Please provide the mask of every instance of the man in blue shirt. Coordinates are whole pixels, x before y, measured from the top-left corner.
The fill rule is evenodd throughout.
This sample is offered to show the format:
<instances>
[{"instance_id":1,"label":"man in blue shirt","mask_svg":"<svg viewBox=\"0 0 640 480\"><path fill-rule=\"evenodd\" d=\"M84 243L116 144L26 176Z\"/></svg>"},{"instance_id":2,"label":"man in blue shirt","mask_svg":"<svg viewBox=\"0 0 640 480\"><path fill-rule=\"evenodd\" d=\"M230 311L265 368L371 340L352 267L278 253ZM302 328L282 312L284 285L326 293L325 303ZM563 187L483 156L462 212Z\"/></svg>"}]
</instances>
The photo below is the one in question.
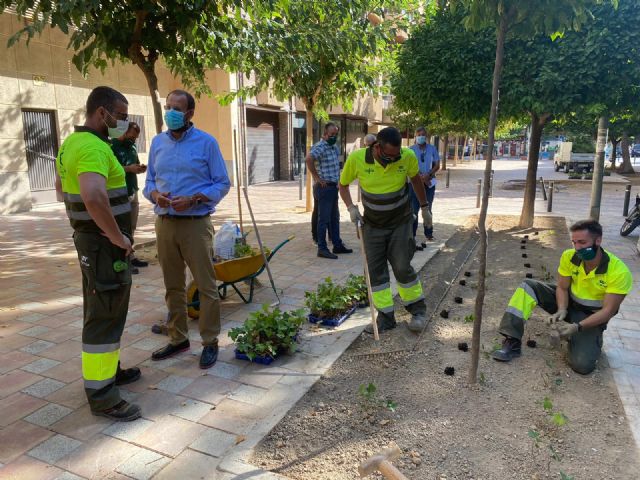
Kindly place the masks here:
<instances>
[{"instance_id":1,"label":"man in blue shirt","mask_svg":"<svg viewBox=\"0 0 640 480\"><path fill-rule=\"evenodd\" d=\"M194 127L191 121L195 108L195 100L189 93L181 90L175 90L167 96L165 108L165 122L169 130L157 135L152 141L149 153L146 182L143 195L155 205L158 260L162 269L166 291L166 301L169 312L168 327L170 344L152 353L152 360L163 360L190 348L188 333L185 285L185 263L190 270L198 287L200 298L199 328L204 347L200 359L200 368L209 368L216 362L218 353L218 336L220 332L220 302L212 263L213 229L210 217L216 206L229 191L230 182L217 141L210 135Z\"/></svg>"},{"instance_id":2,"label":"man in blue shirt","mask_svg":"<svg viewBox=\"0 0 640 480\"><path fill-rule=\"evenodd\" d=\"M425 186L427 201L431 213L435 194L436 182L436 173L440 168L440 160L437 148L427 142L427 133L425 127L418 127L415 132L415 144L410 147L416 155L418 162L420 175ZM412 187L411 192L411 198L415 219L413 225L413 230L414 238L416 237L418 226L418 214L420 210L420 205ZM433 241L433 226L430 227L424 226L424 232L425 236L428 241ZM422 249L425 245L416 247Z\"/></svg>"},{"instance_id":3,"label":"man in blue shirt","mask_svg":"<svg viewBox=\"0 0 640 480\"><path fill-rule=\"evenodd\" d=\"M329 121L324 128L324 133L320 141L314 145L306 158L307 169L314 179L314 199L318 204L317 227L318 258L338 259L337 254L352 253L352 249L347 249L340 238L339 221L338 192L338 181L340 176L339 149L336 145L337 137L339 129L335 123ZM329 251L326 238L329 232L333 246L333 253Z\"/></svg>"}]
</instances>

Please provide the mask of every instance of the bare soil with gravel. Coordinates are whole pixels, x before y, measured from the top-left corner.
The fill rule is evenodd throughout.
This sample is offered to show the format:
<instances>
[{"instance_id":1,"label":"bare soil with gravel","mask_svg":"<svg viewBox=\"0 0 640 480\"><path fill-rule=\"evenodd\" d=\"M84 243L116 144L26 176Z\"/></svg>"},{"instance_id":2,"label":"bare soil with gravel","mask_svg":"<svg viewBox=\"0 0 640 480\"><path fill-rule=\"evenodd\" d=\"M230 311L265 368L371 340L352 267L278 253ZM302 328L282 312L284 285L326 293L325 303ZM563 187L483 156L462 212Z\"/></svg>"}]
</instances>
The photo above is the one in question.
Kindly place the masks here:
<instances>
[{"instance_id":1,"label":"bare soil with gravel","mask_svg":"<svg viewBox=\"0 0 640 480\"><path fill-rule=\"evenodd\" d=\"M487 290L483 322L479 382L471 385L466 381L472 352L458 349L461 342L471 345L472 315L477 283L477 236L472 229L461 229L421 272L432 320L421 337L413 334L406 329L407 313L398 314L399 327L382 335L378 346L370 336L363 334L257 447L251 463L293 479L341 480L358 478L358 463L394 441L404 453L394 464L410 479L599 479L639 479L638 452L630 432L610 370L603 356L595 373L584 377L573 372L564 361L564 352L550 347L545 313L538 309L527 325L523 341L535 340L535 348L523 346L523 356L508 364L495 362L489 356L502 340L495 331L511 294L528 272L536 279L553 279L561 251L571 245L563 218L538 218L534 228L523 232L510 227L518 222L514 217L490 217ZM454 376L444 375L445 367L453 367ZM462 304L455 303L454 297L462 297ZM449 318L439 315L446 309Z\"/></svg>"}]
</instances>

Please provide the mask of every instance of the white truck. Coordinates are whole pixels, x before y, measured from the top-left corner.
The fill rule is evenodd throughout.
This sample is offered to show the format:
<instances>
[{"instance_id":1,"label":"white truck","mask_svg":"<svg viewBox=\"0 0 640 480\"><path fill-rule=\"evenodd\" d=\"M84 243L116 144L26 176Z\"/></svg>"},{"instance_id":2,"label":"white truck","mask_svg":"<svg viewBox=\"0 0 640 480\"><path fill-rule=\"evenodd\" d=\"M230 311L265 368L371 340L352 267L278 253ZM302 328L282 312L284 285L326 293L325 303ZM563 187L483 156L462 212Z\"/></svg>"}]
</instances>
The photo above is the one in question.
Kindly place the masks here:
<instances>
[{"instance_id":1,"label":"white truck","mask_svg":"<svg viewBox=\"0 0 640 480\"><path fill-rule=\"evenodd\" d=\"M556 172L562 170L566 173L568 173L572 170L577 173L584 173L593 172L594 162L594 153L572 153L572 142L561 142L554 156L554 168Z\"/></svg>"}]
</instances>

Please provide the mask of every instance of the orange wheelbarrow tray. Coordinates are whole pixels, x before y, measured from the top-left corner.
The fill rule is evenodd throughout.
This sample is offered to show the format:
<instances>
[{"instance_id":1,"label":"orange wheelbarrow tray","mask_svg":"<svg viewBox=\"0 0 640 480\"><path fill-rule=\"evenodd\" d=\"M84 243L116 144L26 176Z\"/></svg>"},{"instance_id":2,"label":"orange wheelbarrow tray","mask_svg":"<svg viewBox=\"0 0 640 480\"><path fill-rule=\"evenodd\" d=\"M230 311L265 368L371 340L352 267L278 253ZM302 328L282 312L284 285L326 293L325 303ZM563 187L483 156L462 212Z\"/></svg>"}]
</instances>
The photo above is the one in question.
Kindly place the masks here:
<instances>
[{"instance_id":1,"label":"orange wheelbarrow tray","mask_svg":"<svg viewBox=\"0 0 640 480\"><path fill-rule=\"evenodd\" d=\"M262 253L256 255L233 259L213 264L216 280L223 282L217 285L219 294L222 299L226 298L228 286L232 287L242 300L247 304L252 302L254 291L256 278L263 272L266 267ZM198 318L200 302L199 297L199 292L195 280L190 282L187 288L187 301L188 313L191 318ZM272 251L264 250L269 263L279 249L294 238L294 235L279 243ZM239 290L236 284L241 282L245 282L249 284L249 293L248 298Z\"/></svg>"}]
</instances>

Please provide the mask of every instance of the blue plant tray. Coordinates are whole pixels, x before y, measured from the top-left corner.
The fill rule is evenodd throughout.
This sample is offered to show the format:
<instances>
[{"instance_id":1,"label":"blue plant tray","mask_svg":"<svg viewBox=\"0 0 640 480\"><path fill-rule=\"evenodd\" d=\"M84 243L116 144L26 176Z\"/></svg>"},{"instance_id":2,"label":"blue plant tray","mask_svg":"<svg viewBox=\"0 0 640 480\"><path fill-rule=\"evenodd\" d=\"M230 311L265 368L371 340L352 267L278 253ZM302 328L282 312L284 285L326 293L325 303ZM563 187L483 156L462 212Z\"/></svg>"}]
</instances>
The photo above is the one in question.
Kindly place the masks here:
<instances>
[{"instance_id":1,"label":"blue plant tray","mask_svg":"<svg viewBox=\"0 0 640 480\"><path fill-rule=\"evenodd\" d=\"M342 315L338 317L330 318L320 318L315 316L310 313L308 314L308 318L311 323L319 323L324 326L332 327L336 327L342 324L356 309L356 304L347 311Z\"/></svg>"},{"instance_id":2,"label":"blue plant tray","mask_svg":"<svg viewBox=\"0 0 640 480\"><path fill-rule=\"evenodd\" d=\"M268 365L272 363L276 358L269 356L255 356L252 361L245 353L242 353L235 349L235 358L237 359L244 360L259 364Z\"/></svg>"},{"instance_id":3,"label":"blue plant tray","mask_svg":"<svg viewBox=\"0 0 640 480\"><path fill-rule=\"evenodd\" d=\"M235 358L238 359L260 364L267 365L271 364L277 357L284 353L284 351L278 351L276 357L266 356L257 356L252 360L250 360L247 354L238 351L238 348L234 349L235 354ZM297 342L298 336L297 332L293 338L293 342Z\"/></svg>"}]
</instances>

